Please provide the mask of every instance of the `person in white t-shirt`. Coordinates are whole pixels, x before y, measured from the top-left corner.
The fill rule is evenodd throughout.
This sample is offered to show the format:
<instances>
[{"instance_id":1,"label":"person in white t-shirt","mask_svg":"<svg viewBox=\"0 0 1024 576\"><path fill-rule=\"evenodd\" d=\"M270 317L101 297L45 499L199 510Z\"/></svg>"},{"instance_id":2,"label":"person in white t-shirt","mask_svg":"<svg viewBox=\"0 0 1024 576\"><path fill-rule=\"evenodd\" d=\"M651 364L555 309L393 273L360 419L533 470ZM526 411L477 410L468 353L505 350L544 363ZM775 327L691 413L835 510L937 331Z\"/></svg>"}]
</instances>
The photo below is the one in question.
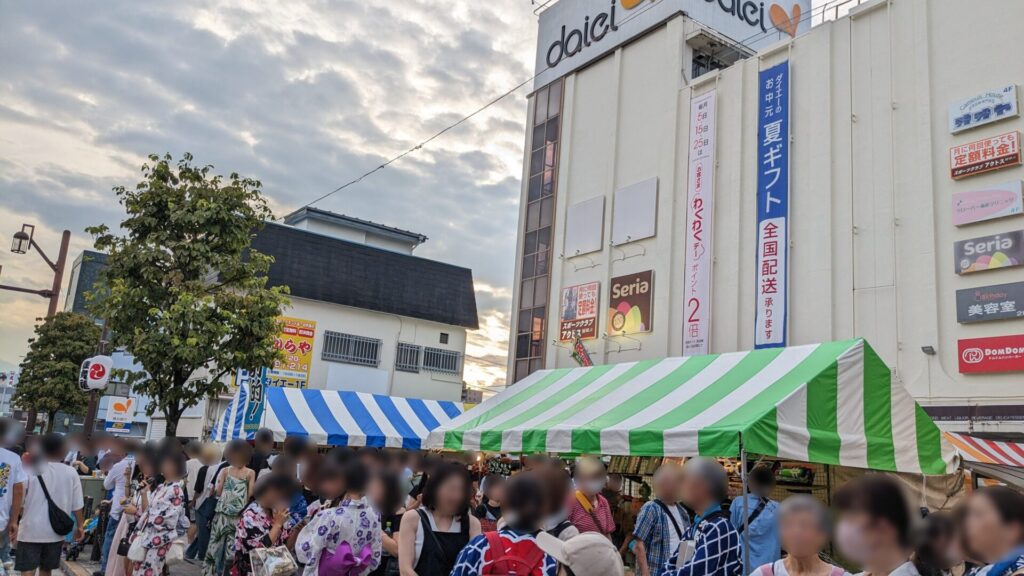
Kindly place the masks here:
<instances>
[{"instance_id":1,"label":"person in white t-shirt","mask_svg":"<svg viewBox=\"0 0 1024 576\"><path fill-rule=\"evenodd\" d=\"M76 471L61 461L66 453L64 438L59 434L51 433L42 437L32 451L35 463L26 471L28 475L23 506L21 511L12 511L12 517L19 517L15 512L20 512L21 521L18 525L16 536L17 544L15 570L30 573L39 570L40 576L50 576L51 571L59 568L62 545L64 537L54 532L50 522L48 501L43 489L44 484L54 505L75 518L74 539L79 540L84 536L83 498L81 482Z\"/></svg>"},{"instance_id":2,"label":"person in white t-shirt","mask_svg":"<svg viewBox=\"0 0 1024 576\"><path fill-rule=\"evenodd\" d=\"M11 562L10 553L10 540L9 533L17 533L17 517L12 515L12 510L20 510L23 502L25 483L26 478L20 457L6 448L0 448L0 562L5 566ZM9 432L9 418L0 419L0 439L6 438ZM14 520L10 521L13 516Z\"/></svg>"}]
</instances>

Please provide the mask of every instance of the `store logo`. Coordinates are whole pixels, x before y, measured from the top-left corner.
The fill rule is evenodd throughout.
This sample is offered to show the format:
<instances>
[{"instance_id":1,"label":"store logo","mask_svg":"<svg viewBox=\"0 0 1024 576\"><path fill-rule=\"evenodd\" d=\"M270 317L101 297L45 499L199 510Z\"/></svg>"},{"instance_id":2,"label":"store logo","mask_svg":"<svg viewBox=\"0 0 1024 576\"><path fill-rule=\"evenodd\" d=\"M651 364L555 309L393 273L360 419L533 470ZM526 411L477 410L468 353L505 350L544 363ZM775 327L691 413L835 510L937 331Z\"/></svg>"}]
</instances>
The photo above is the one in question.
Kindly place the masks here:
<instances>
[{"instance_id":1,"label":"store logo","mask_svg":"<svg viewBox=\"0 0 1024 576\"><path fill-rule=\"evenodd\" d=\"M981 363L984 359L984 353L982 349L978 348L968 348L963 350L961 355L964 362L968 364L976 364Z\"/></svg>"},{"instance_id":2,"label":"store logo","mask_svg":"<svg viewBox=\"0 0 1024 576\"><path fill-rule=\"evenodd\" d=\"M787 33L792 37L796 36L802 10L799 4L793 5L791 14L787 13L785 9L778 4L772 4L769 11L770 19L776 28Z\"/></svg>"}]
</instances>

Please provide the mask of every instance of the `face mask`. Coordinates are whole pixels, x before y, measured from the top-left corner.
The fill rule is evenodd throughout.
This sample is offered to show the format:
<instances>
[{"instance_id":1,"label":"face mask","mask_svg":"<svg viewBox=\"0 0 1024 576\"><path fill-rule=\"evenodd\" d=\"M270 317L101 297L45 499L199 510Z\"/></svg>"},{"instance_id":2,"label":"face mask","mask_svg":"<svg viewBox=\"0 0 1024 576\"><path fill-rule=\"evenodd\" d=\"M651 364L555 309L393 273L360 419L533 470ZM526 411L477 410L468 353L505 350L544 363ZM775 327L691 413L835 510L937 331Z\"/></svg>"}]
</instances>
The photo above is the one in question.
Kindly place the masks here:
<instances>
[{"instance_id":1,"label":"face mask","mask_svg":"<svg viewBox=\"0 0 1024 576\"><path fill-rule=\"evenodd\" d=\"M862 531L855 525L847 521L840 521L837 527L836 534L836 542L843 555L856 563L861 564L865 563L870 555L871 547L864 537Z\"/></svg>"},{"instance_id":2,"label":"face mask","mask_svg":"<svg viewBox=\"0 0 1024 576\"><path fill-rule=\"evenodd\" d=\"M600 492L604 487L606 483L602 480L590 480L583 484L584 491L591 495L595 495Z\"/></svg>"}]
</instances>

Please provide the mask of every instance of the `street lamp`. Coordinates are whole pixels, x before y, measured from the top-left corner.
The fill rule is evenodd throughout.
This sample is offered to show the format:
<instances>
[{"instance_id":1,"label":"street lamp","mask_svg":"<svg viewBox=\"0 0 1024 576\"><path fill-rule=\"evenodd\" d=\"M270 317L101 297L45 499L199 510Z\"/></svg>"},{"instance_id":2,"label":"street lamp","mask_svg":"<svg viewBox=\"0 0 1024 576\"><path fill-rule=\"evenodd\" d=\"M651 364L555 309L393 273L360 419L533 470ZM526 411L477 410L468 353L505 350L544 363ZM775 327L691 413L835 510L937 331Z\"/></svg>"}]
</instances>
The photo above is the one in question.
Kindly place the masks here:
<instances>
[{"instance_id":1,"label":"street lamp","mask_svg":"<svg viewBox=\"0 0 1024 576\"><path fill-rule=\"evenodd\" d=\"M22 229L14 234L11 251L16 254L26 254L31 247L32 237L34 233L34 226L24 224ZM28 228L29 232L24 231Z\"/></svg>"}]
</instances>

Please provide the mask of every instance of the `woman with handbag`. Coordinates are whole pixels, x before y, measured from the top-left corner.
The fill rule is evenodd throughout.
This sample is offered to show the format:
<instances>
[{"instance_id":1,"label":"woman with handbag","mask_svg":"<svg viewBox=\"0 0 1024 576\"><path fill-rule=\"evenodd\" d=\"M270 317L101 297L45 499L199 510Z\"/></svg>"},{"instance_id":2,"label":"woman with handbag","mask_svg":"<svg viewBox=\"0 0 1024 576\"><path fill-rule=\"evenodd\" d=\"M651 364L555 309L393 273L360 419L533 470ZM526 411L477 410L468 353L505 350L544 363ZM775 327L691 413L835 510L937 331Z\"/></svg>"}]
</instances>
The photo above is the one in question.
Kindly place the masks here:
<instances>
[{"instance_id":1,"label":"woman with handbag","mask_svg":"<svg viewBox=\"0 0 1024 576\"><path fill-rule=\"evenodd\" d=\"M162 458L160 468L164 480L157 489L150 494L142 486L144 511L139 519L127 556L133 563L133 576L161 576L165 563L170 564L182 561L184 554L184 542L182 538L189 525L185 509L185 495L183 480L187 472L185 455L179 453L168 453Z\"/></svg>"},{"instance_id":2,"label":"woman with handbag","mask_svg":"<svg viewBox=\"0 0 1024 576\"><path fill-rule=\"evenodd\" d=\"M108 561L105 576L124 576L131 573L131 563L127 558L131 540L139 516L143 511L142 492L139 488L144 479L154 476L156 472L152 460L152 455L147 451L139 451L136 455L134 465L125 468L126 481L123 512L113 537L111 551L111 557Z\"/></svg>"},{"instance_id":3,"label":"woman with handbag","mask_svg":"<svg viewBox=\"0 0 1024 576\"><path fill-rule=\"evenodd\" d=\"M289 511L291 496L295 489L295 481L289 476L276 473L272 473L260 479L254 492L253 500L243 511L237 528L234 561L229 573L233 576L248 576L254 572L249 552L261 548L272 548L284 545L295 523Z\"/></svg>"}]
</instances>

